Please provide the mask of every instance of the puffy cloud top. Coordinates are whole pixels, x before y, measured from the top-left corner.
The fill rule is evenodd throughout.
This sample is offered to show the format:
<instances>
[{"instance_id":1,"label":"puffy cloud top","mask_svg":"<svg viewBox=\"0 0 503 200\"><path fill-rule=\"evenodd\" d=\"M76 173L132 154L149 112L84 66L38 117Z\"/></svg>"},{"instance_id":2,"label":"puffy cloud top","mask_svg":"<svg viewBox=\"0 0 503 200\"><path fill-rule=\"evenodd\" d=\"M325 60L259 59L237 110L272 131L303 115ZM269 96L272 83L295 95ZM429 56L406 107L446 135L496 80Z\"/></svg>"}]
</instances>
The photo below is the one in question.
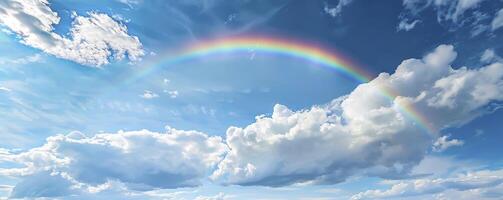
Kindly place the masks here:
<instances>
[{"instance_id":1,"label":"puffy cloud top","mask_svg":"<svg viewBox=\"0 0 503 200\"><path fill-rule=\"evenodd\" d=\"M143 49L138 37L128 35L126 26L116 21L106 14L90 12L87 17L74 15L74 20L70 29L69 37L62 36L54 32L54 25L59 24L60 18L57 13L52 11L47 0L35 0L31 1L17 0L9 0L0 2L0 24L4 25L19 36L24 44L41 50L49 54L65 59L71 60L78 63L89 66L101 66L109 63L110 59L121 60L127 57L132 61L139 61L144 54Z\"/></svg>"},{"instance_id":2,"label":"puffy cloud top","mask_svg":"<svg viewBox=\"0 0 503 200\"><path fill-rule=\"evenodd\" d=\"M48 176L47 173L76 185L96 186L111 181L119 181L124 183L130 188L140 190L156 188L174 188L186 186L195 186L200 184L200 180L220 161L227 148L221 141L221 137L210 137L202 133L193 131L182 131L169 128L166 133L159 133L147 131L120 132L115 134L98 134L92 137L87 137L77 132L66 135L60 135L48 138L47 143L42 146L20 154L1 154L2 160L20 163L25 166L24 168L6 169L0 171L3 175L10 175L25 176L27 180L33 179L38 180L40 176ZM18 191L22 184L15 187L14 191ZM18 192L17 196L24 196Z\"/></svg>"}]
</instances>

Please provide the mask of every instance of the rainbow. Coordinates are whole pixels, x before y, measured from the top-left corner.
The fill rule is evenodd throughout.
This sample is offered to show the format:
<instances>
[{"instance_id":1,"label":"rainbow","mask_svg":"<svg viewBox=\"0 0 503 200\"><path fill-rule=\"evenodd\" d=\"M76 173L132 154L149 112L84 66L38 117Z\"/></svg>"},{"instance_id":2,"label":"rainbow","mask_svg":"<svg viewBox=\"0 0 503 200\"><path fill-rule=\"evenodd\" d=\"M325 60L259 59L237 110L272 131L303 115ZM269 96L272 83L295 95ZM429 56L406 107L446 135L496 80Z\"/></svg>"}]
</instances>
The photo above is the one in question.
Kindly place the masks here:
<instances>
[{"instance_id":1,"label":"rainbow","mask_svg":"<svg viewBox=\"0 0 503 200\"><path fill-rule=\"evenodd\" d=\"M176 64L183 62L215 55L240 52L256 52L282 55L297 58L318 64L318 65L333 69L361 83L366 83L372 80L373 76L360 68L346 56L333 50L328 50L319 46L314 45L297 41L270 37L236 37L234 38L226 38L200 42L190 46L177 53L169 53L165 56L161 56L160 60L153 61L153 64L136 73L128 82L133 82L140 78L152 73L159 68ZM412 105L400 105L402 112L412 119L419 125L429 132L436 132L434 128L428 122ZM392 101L399 95L389 89L381 88L382 95Z\"/></svg>"},{"instance_id":2,"label":"rainbow","mask_svg":"<svg viewBox=\"0 0 503 200\"><path fill-rule=\"evenodd\" d=\"M179 52L174 53L170 53L159 60L153 62L154 64L147 67L138 73L131 79L127 82L133 82L137 79L152 73L159 67L167 66L192 60L199 58L228 53L244 52L245 53L256 52L282 55L297 58L315 63L319 65L334 69L350 78L354 79L360 83L368 82L373 76L360 68L356 67L349 58L333 50L329 51L321 47L301 42L270 37L238 37L236 38L227 38L212 40L204 42L199 42L186 48Z\"/></svg>"}]
</instances>

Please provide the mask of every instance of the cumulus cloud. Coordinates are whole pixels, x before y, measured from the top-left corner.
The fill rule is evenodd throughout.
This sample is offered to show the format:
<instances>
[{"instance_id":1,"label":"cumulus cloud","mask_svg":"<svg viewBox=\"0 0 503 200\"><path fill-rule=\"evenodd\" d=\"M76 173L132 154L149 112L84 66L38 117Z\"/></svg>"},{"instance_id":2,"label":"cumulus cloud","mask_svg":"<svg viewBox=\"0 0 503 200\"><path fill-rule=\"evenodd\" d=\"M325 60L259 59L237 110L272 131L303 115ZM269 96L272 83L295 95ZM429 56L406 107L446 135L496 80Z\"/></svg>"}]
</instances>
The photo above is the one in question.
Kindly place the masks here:
<instances>
[{"instance_id":1,"label":"cumulus cloud","mask_svg":"<svg viewBox=\"0 0 503 200\"><path fill-rule=\"evenodd\" d=\"M144 54L142 47L138 37L128 35L126 27L109 16L103 13L91 12L85 17L74 14L73 22L68 37L60 35L54 32L54 25L59 24L60 18L56 12L52 11L47 0L21 1L23 0L9 0L0 2L0 23L18 35L21 39L22 43L41 50L57 57L73 61L88 66L101 66L109 63L110 59L121 60L126 57L132 61L138 61Z\"/></svg>"},{"instance_id":2,"label":"cumulus cloud","mask_svg":"<svg viewBox=\"0 0 503 200\"><path fill-rule=\"evenodd\" d=\"M13 188L12 197L60 196L72 193L77 189L86 188L86 191L95 191L114 180L124 184L128 189L137 190L151 190L157 188L174 188L192 186L198 186L200 182L221 159L227 148L222 142L220 137L210 137L205 134L194 131L181 131L167 127L167 133L158 133L145 130L129 132L120 132L113 134L98 134L92 137L87 137L77 131L66 135L60 135L49 137L43 146L19 153L7 153L1 155L1 160L18 163L25 167L0 169L0 175L22 177L22 181Z\"/></svg>"},{"instance_id":3,"label":"cumulus cloud","mask_svg":"<svg viewBox=\"0 0 503 200\"><path fill-rule=\"evenodd\" d=\"M445 135L446 136L439 137L433 144L433 151L440 152L444 151L447 149L451 147L457 146L461 146L465 143L463 141L456 139L449 140L449 136Z\"/></svg>"},{"instance_id":4,"label":"cumulus cloud","mask_svg":"<svg viewBox=\"0 0 503 200\"><path fill-rule=\"evenodd\" d=\"M494 197L495 191L501 191L503 188L503 170L483 170L459 174L446 178L421 179L401 181L398 183L392 185L390 189L386 190L370 190L353 195L351 199L355 200L366 199L379 199L402 198L412 196L418 196L430 194L438 194L439 199L459 199L461 198L448 198L447 196L457 193L464 193L465 197L460 199L483 199ZM499 192L499 196L501 196L501 192Z\"/></svg>"},{"instance_id":5,"label":"cumulus cloud","mask_svg":"<svg viewBox=\"0 0 503 200\"><path fill-rule=\"evenodd\" d=\"M361 84L349 95L336 100L325 106L314 106L308 110L293 111L282 105L275 105L272 117L258 116L256 122L243 128L232 127L227 130L226 144L230 147L230 151L212 175L213 179L228 184L279 186L305 182L316 183L334 183L344 181L347 177L357 174L362 174L392 178L403 177L421 160L438 136L438 131L446 127L462 124L486 112L485 106L492 101L503 100L503 64L497 63L477 69L469 69L465 67L453 69L450 65L457 55L451 45L441 45L422 59L408 59L401 63L393 74L383 73L369 83ZM415 115L429 120L422 122L410 117L411 111L404 111L404 105L410 105L416 108ZM383 90L389 91L397 96L383 94ZM424 131L425 127L429 127L429 131Z\"/></svg>"}]
</instances>

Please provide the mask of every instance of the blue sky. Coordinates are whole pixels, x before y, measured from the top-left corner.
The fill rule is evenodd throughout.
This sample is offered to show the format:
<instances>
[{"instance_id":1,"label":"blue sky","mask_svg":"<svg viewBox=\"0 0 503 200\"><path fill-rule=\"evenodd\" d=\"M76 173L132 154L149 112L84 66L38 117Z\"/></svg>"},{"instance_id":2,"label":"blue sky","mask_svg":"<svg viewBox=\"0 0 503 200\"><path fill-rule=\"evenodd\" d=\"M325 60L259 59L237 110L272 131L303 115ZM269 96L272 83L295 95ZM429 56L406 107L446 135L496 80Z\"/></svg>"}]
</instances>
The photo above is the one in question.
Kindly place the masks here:
<instances>
[{"instance_id":1,"label":"blue sky","mask_svg":"<svg viewBox=\"0 0 503 200\"><path fill-rule=\"evenodd\" d=\"M316 1L296 0L196 0L176 1L138 0L86 1L36 0L32 1L8 0L0 3L0 199L188 199L192 200L267 199L503 199L503 181L502 130L503 105L503 2L498 0L413 0L391 1L353 0ZM254 51L202 57L170 65L156 65L156 61L192 44L224 38L252 37L257 35L291 40L336 49L374 77L367 83L360 83L340 72L310 61L287 56ZM427 131L403 110L403 105L412 105L433 128ZM149 66L156 66L156 70L136 79L139 73ZM381 88L392 90L396 95L390 98L383 97Z\"/></svg>"}]
</instances>

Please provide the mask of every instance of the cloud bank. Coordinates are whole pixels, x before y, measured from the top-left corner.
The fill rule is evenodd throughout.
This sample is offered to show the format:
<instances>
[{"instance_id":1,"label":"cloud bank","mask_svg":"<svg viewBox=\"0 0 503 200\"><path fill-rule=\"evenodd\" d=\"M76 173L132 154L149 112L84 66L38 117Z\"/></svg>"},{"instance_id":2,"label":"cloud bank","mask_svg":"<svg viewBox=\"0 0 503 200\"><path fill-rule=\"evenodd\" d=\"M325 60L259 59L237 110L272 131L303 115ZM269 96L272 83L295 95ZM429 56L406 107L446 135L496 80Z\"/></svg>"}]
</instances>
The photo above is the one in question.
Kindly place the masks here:
<instances>
[{"instance_id":1,"label":"cloud bank","mask_svg":"<svg viewBox=\"0 0 503 200\"><path fill-rule=\"evenodd\" d=\"M171 188L196 186L209 176L211 180L222 184L244 185L282 186L300 183L321 184L339 183L352 176L370 176L393 179L410 177L411 171L437 143L440 150L456 144L438 132L444 128L461 125L492 110L491 102L503 100L503 64L497 62L475 69L464 67L454 69L451 65L457 55L452 45L441 45L421 59L408 59L402 62L393 74L382 73L372 81L360 85L348 95L336 99L326 105L314 106L306 110L294 111L283 105L275 105L271 116L257 116L255 122L245 127L231 127L227 130L225 141L220 138L195 131L184 131L168 128L167 133L154 133L146 130L111 134L98 134L92 137L87 137L77 132L48 138L43 146L19 153L7 151L0 154L0 161L20 164L25 167L0 169L0 175L21 177L22 181L14 187L11 196L22 197L61 195L72 193L76 190L95 191L114 181L123 184L125 188L138 191L160 188ZM416 111L405 110L412 105ZM424 121L417 120L418 116L428 120Z\"/></svg>"},{"instance_id":2,"label":"cloud bank","mask_svg":"<svg viewBox=\"0 0 503 200\"><path fill-rule=\"evenodd\" d=\"M129 132L120 132L113 134L98 134L92 137L87 137L78 132L74 132L67 135L59 135L48 138L46 144L23 153L15 154L8 153L0 154L0 161L17 163L25 166L21 168L1 169L0 174L6 176L21 176L23 180L14 187L11 197L20 197L58 196L73 192L78 189L95 190L113 181L124 183L127 188L135 190L150 190L158 188L166 188L189 187L197 186L206 175L221 159L227 148L221 141L221 137L210 137L202 133L194 131L184 131L168 128L166 133L158 133L145 130Z\"/></svg>"}]
</instances>

